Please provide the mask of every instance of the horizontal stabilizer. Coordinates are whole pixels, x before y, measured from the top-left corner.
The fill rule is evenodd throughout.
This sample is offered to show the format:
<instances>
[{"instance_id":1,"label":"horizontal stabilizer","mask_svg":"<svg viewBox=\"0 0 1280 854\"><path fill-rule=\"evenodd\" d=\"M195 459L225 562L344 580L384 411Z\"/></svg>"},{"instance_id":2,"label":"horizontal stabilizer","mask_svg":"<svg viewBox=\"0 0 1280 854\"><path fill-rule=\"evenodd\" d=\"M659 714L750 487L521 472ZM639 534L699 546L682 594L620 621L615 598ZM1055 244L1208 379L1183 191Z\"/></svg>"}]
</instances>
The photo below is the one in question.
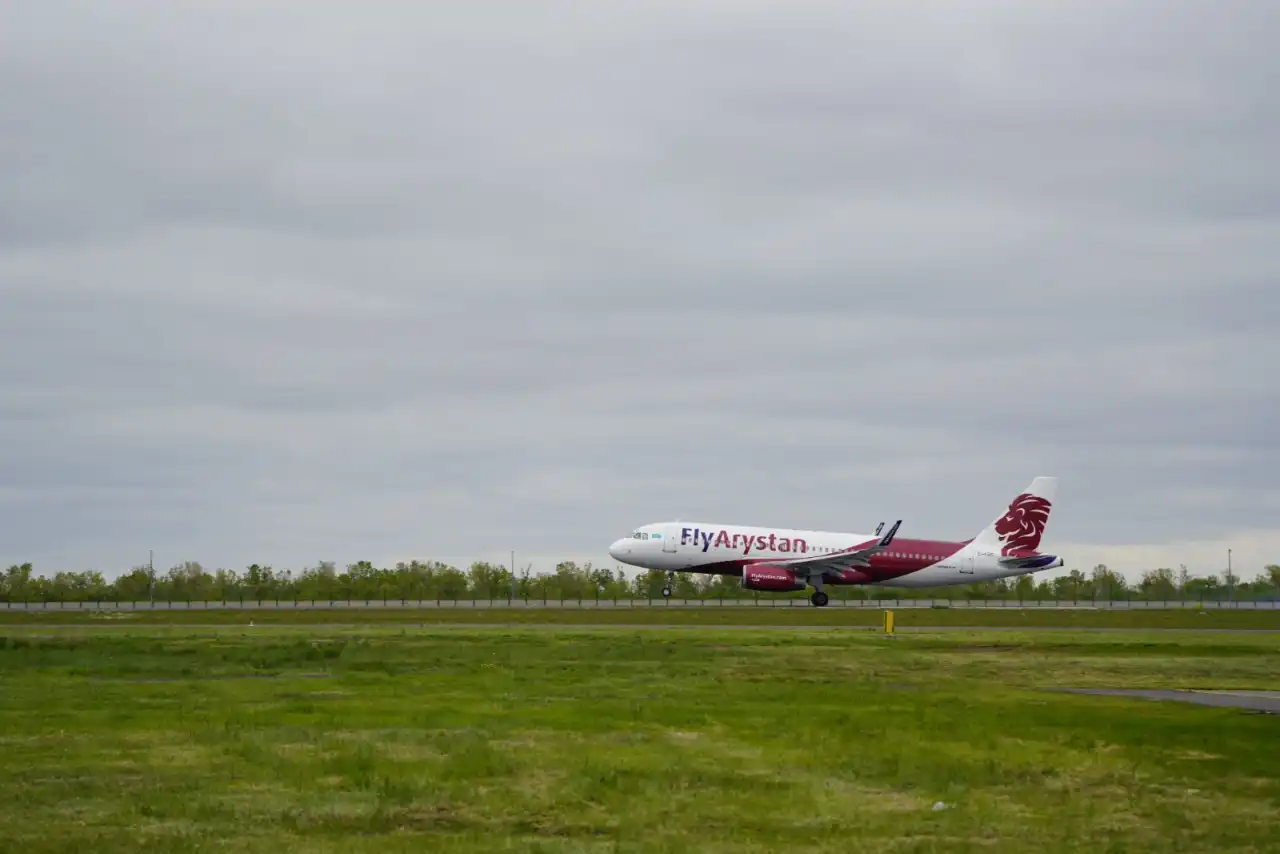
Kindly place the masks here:
<instances>
[{"instance_id":1,"label":"horizontal stabilizer","mask_svg":"<svg viewBox=\"0 0 1280 854\"><path fill-rule=\"evenodd\" d=\"M1021 552L999 557L998 559L1000 565L1007 568L1028 569L1042 569L1063 566L1063 560L1059 556L1034 552Z\"/></svg>"}]
</instances>

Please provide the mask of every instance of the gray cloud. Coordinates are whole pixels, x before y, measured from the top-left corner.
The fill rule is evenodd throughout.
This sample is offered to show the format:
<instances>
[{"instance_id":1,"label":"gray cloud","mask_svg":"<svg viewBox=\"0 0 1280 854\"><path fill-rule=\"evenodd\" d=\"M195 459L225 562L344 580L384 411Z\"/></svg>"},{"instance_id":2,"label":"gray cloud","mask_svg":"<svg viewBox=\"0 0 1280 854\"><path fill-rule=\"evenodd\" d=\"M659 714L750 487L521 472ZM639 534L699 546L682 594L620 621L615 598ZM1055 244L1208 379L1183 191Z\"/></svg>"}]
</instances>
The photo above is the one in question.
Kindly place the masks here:
<instances>
[{"instance_id":1,"label":"gray cloud","mask_svg":"<svg viewBox=\"0 0 1280 854\"><path fill-rule=\"evenodd\" d=\"M677 515L849 530L899 516L919 535L971 536L1034 474L1058 473L1063 493L1049 534L1070 559L1164 560L1236 538L1243 560L1275 560L1280 399L1268 366L1280 363L1280 200L1277 15L1255 4L916 4L832 4L388 5L355 12L337 4L128 4L47 3L9 15L0 43L0 283L0 560L33 560L41 567L125 569L149 548L212 565L303 565L324 558L559 556L600 559L613 536L640 522Z\"/></svg>"}]
</instances>

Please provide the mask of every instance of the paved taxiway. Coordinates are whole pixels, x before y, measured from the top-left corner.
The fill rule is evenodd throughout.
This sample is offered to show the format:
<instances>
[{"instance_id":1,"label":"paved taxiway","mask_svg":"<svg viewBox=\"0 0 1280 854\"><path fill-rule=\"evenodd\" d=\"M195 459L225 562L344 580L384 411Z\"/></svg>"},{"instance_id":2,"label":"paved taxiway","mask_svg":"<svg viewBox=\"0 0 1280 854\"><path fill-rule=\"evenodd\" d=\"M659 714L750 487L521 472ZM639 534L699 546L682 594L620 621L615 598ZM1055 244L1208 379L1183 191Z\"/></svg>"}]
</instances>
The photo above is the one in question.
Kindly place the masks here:
<instances>
[{"instance_id":1,"label":"paved taxiway","mask_svg":"<svg viewBox=\"0 0 1280 854\"><path fill-rule=\"evenodd\" d=\"M1061 692L1086 695L1138 698L1160 701L1174 701L1206 706L1236 708L1275 714L1280 714L1280 691L1228 690L1196 690L1192 691L1153 689L1078 689L1065 688L1056 690Z\"/></svg>"}]
</instances>

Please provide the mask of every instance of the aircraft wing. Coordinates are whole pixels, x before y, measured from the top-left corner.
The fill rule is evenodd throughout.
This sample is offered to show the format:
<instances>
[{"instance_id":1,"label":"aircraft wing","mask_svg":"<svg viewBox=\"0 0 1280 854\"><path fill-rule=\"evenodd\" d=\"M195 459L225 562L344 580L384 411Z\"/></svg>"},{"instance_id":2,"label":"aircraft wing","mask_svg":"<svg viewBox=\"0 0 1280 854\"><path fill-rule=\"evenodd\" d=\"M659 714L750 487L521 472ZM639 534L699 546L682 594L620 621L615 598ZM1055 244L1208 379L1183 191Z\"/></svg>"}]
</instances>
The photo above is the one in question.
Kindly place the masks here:
<instances>
[{"instance_id":1,"label":"aircraft wing","mask_svg":"<svg viewBox=\"0 0 1280 854\"><path fill-rule=\"evenodd\" d=\"M900 518L886 533L873 543L859 546L844 551L809 557L771 561L772 565L784 566L812 574L830 571L862 569L870 566L869 561L872 556L888 548L895 536L902 521Z\"/></svg>"}]
</instances>

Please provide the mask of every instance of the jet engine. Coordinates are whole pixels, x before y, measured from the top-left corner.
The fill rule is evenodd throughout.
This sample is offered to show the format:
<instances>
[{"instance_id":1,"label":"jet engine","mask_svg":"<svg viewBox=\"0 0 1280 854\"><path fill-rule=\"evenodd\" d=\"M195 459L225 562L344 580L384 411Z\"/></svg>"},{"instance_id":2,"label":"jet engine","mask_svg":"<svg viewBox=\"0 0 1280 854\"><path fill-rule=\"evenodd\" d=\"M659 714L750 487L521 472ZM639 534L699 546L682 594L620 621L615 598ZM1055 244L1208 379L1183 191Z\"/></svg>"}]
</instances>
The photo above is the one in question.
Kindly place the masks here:
<instances>
[{"instance_id":1,"label":"jet engine","mask_svg":"<svg viewBox=\"0 0 1280 854\"><path fill-rule=\"evenodd\" d=\"M744 567L742 575L741 585L742 589L776 592L788 592L804 590L807 585L802 581L798 580L794 572L784 567L763 565Z\"/></svg>"}]
</instances>

